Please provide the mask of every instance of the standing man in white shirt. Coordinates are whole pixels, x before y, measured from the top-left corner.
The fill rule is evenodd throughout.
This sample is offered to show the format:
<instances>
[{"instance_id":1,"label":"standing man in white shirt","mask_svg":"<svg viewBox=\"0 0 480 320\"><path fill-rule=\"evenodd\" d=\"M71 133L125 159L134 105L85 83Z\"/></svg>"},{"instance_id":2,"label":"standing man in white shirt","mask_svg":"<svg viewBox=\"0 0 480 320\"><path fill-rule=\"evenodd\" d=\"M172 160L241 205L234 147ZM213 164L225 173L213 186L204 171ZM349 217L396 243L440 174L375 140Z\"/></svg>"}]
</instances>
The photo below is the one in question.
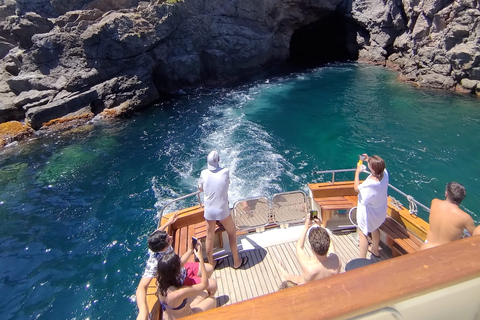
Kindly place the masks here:
<instances>
[{"instance_id":1,"label":"standing man in white shirt","mask_svg":"<svg viewBox=\"0 0 480 320\"><path fill-rule=\"evenodd\" d=\"M215 231L216 221L220 221L228 234L230 246L234 262L234 269L237 269L245 265L248 261L248 257L244 257L240 259L238 252L237 246L236 229L230 212L228 200L228 190L230 181L228 168L221 168L219 165L220 157L216 151L211 151L207 158L207 163L208 169L202 170L198 186L199 190L204 191L204 215L206 222L206 228L207 232L206 241L206 250L208 261L216 267L223 262L223 258L213 263L213 242Z\"/></svg>"}]
</instances>

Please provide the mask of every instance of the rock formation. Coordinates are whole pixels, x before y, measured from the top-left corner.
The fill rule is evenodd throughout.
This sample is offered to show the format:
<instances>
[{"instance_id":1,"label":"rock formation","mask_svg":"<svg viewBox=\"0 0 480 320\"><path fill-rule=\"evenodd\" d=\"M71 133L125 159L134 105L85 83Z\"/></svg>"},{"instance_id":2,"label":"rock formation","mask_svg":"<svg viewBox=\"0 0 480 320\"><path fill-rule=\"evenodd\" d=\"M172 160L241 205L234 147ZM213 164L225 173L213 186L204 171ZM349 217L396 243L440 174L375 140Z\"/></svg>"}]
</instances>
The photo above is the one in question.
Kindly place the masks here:
<instances>
[{"instance_id":1,"label":"rock formation","mask_svg":"<svg viewBox=\"0 0 480 320\"><path fill-rule=\"evenodd\" d=\"M218 86L237 81L275 63L284 63L295 54L292 38L301 33L311 33L295 39L310 39L321 47L314 54L328 51L333 44L323 42L322 34L336 32L327 28L334 23L337 30L342 29L343 45L348 58L396 68L405 80L425 86L443 89L456 89L474 93L480 91L480 13L478 0L462 0L454 2L447 0L327 0L313 1L291 0L192 0L143 2L134 0L0 0L0 15L5 16L0 26L0 123L13 120L23 121L36 130L53 119L64 117L77 119L109 114L124 114L145 107L168 92L201 86Z\"/></svg>"}]
</instances>

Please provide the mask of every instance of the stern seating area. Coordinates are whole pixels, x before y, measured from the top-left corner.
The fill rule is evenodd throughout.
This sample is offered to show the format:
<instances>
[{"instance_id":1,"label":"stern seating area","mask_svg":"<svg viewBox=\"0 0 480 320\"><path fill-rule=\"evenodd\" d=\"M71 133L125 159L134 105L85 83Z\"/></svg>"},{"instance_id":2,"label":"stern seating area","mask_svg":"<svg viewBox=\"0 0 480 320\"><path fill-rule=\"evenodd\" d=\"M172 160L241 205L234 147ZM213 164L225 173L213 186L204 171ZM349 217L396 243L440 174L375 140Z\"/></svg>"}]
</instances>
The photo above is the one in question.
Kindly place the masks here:
<instances>
[{"instance_id":1,"label":"stern seating area","mask_svg":"<svg viewBox=\"0 0 480 320\"><path fill-rule=\"evenodd\" d=\"M181 257L188 249L188 246L190 242L191 236L195 237L199 240L202 240L206 238L206 225L205 221L199 223L181 228L174 231L174 251L178 253ZM219 245L223 248L223 242L222 231L226 231L219 221L215 228L215 232L218 236ZM192 255L189 261L193 262L194 256Z\"/></svg>"},{"instance_id":2,"label":"stern seating area","mask_svg":"<svg viewBox=\"0 0 480 320\"><path fill-rule=\"evenodd\" d=\"M203 206L196 206L184 210L178 211L178 216L176 221L165 230L174 238L174 251L181 256L187 251L190 241L188 240L193 236L200 240L205 239L206 237L206 224L203 215ZM223 241L222 232L226 230L224 228L220 222L217 222L215 232L218 236L218 240L220 247L223 247ZM162 216L162 226L169 219L172 214ZM188 261L193 262L195 258L193 254Z\"/></svg>"},{"instance_id":3,"label":"stern seating area","mask_svg":"<svg viewBox=\"0 0 480 320\"><path fill-rule=\"evenodd\" d=\"M411 214L407 208L406 208L394 198L389 196L388 200L387 217L386 221L379 229L385 234L387 244L392 251L392 256L394 257L419 251L426 238L429 228L429 224L414 214Z\"/></svg>"},{"instance_id":4,"label":"stern seating area","mask_svg":"<svg viewBox=\"0 0 480 320\"><path fill-rule=\"evenodd\" d=\"M326 227L328 221L332 216L335 211L342 210L349 210L357 205L357 194L353 188L353 184L351 181L339 182L314 183L308 185L311 191L313 199L320 208L321 219L323 227Z\"/></svg>"},{"instance_id":5,"label":"stern seating area","mask_svg":"<svg viewBox=\"0 0 480 320\"><path fill-rule=\"evenodd\" d=\"M249 232L253 230L261 231L268 227L281 226L286 226L297 223L302 222L308 212L309 206L309 200L303 191L294 191L275 194L271 201L265 197L260 197L250 198L238 201L234 205L234 219L237 230L237 234L243 232Z\"/></svg>"},{"instance_id":6,"label":"stern seating area","mask_svg":"<svg viewBox=\"0 0 480 320\"><path fill-rule=\"evenodd\" d=\"M380 228L380 230L384 232L386 236L386 241L388 245L392 251L392 256L394 257L405 254L412 253L419 251L422 244L423 244L422 240L421 240L410 232L403 226L390 217L387 218Z\"/></svg>"}]
</instances>

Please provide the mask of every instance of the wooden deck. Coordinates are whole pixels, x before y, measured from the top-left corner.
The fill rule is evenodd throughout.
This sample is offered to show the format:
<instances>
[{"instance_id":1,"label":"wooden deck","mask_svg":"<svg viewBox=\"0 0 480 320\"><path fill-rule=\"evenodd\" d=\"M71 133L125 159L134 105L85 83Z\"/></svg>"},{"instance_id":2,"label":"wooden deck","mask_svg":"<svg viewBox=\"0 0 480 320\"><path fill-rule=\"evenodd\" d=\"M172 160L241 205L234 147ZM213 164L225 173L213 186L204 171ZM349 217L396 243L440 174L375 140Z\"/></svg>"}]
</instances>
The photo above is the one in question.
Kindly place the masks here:
<instances>
[{"instance_id":1,"label":"wooden deck","mask_svg":"<svg viewBox=\"0 0 480 320\"><path fill-rule=\"evenodd\" d=\"M300 274L301 269L297 259L295 250L296 240L284 243L261 248L259 247L249 250L240 250L240 257L247 256L248 260L246 267L237 270L233 269L233 260L231 255L225 257L223 262L214 273L212 277L217 280L218 290L216 294L217 302L217 306L227 305L253 298L277 291L281 282L279 268L276 266L281 262L288 272L294 274ZM345 272L345 265L350 261L358 257L358 246L355 232L351 233L335 234L331 237L335 247L335 251L341 260L342 266L341 272ZM376 259L369 252L367 257L375 262L386 260L391 258L391 250L382 244L381 257ZM310 247L307 239L305 248L310 255L312 255Z\"/></svg>"}]
</instances>

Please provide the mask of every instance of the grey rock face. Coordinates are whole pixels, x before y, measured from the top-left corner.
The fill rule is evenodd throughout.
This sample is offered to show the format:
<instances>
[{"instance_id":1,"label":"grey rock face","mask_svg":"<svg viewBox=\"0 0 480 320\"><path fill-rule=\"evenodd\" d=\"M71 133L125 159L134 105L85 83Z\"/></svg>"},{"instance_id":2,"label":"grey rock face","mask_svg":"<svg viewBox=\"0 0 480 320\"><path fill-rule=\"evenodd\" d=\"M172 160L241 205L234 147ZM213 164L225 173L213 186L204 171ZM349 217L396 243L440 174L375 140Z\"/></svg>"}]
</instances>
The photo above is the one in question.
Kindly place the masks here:
<instances>
[{"instance_id":1,"label":"grey rock face","mask_svg":"<svg viewBox=\"0 0 480 320\"><path fill-rule=\"evenodd\" d=\"M0 21L2 21L7 17L15 14L16 6L16 1L14 0L1 0L0 3Z\"/></svg>"},{"instance_id":2,"label":"grey rock face","mask_svg":"<svg viewBox=\"0 0 480 320\"><path fill-rule=\"evenodd\" d=\"M46 24L49 30L31 36L28 43L21 44L25 50L21 55L11 50L3 60L5 72L3 80L17 97L12 101L26 112L26 120L35 130L51 119L67 116L80 110L97 114L104 109L122 107L123 112L137 110L158 99L160 92L204 85L220 85L229 83L257 71L273 62L287 60L289 53L289 41L296 27L316 21L327 12L333 12L342 4L340 0L320 1L309 5L299 0L286 3L279 7L277 1L222 1L192 0L169 5L144 6L138 9L102 12L109 2L91 2L86 6L94 9L71 11L53 20L53 25ZM9 31L20 25L27 15L20 17L10 17Z\"/></svg>"},{"instance_id":3,"label":"grey rock face","mask_svg":"<svg viewBox=\"0 0 480 320\"><path fill-rule=\"evenodd\" d=\"M347 47L350 52L358 51L358 59L395 68L400 72L403 79L425 86L443 89L461 88L470 92L477 92L480 79L480 13L478 0L462 0L455 2L447 0L327 0L313 1L291 0L191 0L177 1L174 5L156 1L148 3L132 0L115 1L111 0L16 0L17 16L8 16L0 25L0 54L3 58L0 63L0 99L3 110L11 110L12 117L2 116L0 120L25 116L28 123L36 129L49 120L81 112L100 113L103 109L120 108L124 112L138 110L159 98L161 93L202 86L229 84L275 63L282 63L289 59L291 39L295 31L315 23L334 13L340 13L348 22Z\"/></svg>"},{"instance_id":4,"label":"grey rock face","mask_svg":"<svg viewBox=\"0 0 480 320\"><path fill-rule=\"evenodd\" d=\"M479 55L480 32L479 5L477 1L465 1L455 2L430 0L421 2L410 11L409 24L408 32L410 32L411 41L407 43L407 51L402 53L408 58L404 61L389 61L393 63L399 63L399 68L404 75L408 75L412 80L423 86L445 89L453 89L463 79L480 80L473 70L478 67L480 62ZM417 66L414 70L409 65Z\"/></svg>"},{"instance_id":5,"label":"grey rock face","mask_svg":"<svg viewBox=\"0 0 480 320\"><path fill-rule=\"evenodd\" d=\"M25 15L20 17L18 16L8 16L0 25L0 36L7 40L12 44L16 44L23 49L29 49L33 44L31 38L36 34L49 32L53 27L53 23L47 19L33 12L30 12Z\"/></svg>"},{"instance_id":6,"label":"grey rock face","mask_svg":"<svg viewBox=\"0 0 480 320\"><path fill-rule=\"evenodd\" d=\"M35 12L47 17L57 17L66 13L66 12L81 9L87 9L87 10L96 8L105 11L122 9L136 7L140 1L138 0L16 0L17 6L17 10L20 14L24 14L27 12Z\"/></svg>"},{"instance_id":7,"label":"grey rock face","mask_svg":"<svg viewBox=\"0 0 480 320\"><path fill-rule=\"evenodd\" d=\"M77 112L82 109L86 108L86 112L91 111L88 107L92 101L98 99L98 93L92 89L87 91L57 100L42 106L34 107L27 110L26 117L26 123L30 125L34 129L38 129L45 123L53 119L62 117Z\"/></svg>"},{"instance_id":8,"label":"grey rock face","mask_svg":"<svg viewBox=\"0 0 480 320\"><path fill-rule=\"evenodd\" d=\"M352 0L352 17L362 25L367 31L367 36L363 35L358 59L379 64L384 64L394 68L401 72L403 79L414 82L422 86L445 89L452 89L463 79L479 80L478 75L475 71L479 66L480 18L479 1L469 0L454 2L446 0L399 0L376 1Z\"/></svg>"}]
</instances>

